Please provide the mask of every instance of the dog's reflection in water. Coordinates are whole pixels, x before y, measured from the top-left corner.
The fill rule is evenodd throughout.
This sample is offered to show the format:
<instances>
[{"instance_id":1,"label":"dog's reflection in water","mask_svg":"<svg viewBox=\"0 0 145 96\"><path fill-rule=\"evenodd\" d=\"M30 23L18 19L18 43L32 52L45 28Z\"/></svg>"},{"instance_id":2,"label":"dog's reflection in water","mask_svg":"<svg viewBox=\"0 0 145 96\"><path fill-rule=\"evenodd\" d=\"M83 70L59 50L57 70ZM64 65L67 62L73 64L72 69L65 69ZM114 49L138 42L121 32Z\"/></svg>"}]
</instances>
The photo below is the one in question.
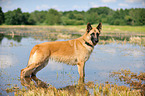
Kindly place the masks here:
<instances>
[{"instance_id":1,"label":"dog's reflection in water","mask_svg":"<svg viewBox=\"0 0 145 96\"><path fill-rule=\"evenodd\" d=\"M31 76L33 77L29 77L21 78L21 83L22 85L28 87L26 88L37 87L44 88L48 88L49 84L46 83L42 81L38 78L35 76Z\"/></svg>"},{"instance_id":2,"label":"dog's reflection in water","mask_svg":"<svg viewBox=\"0 0 145 96\"><path fill-rule=\"evenodd\" d=\"M78 84L74 85L70 85L62 88L59 88L56 90L61 91L59 90L66 91L71 95L75 96L76 94L76 93L84 95L89 95L89 93L87 89L86 88L86 84L84 82L84 78L80 78L78 81ZM26 88L31 89L35 87L36 88L45 88L43 89L47 88L45 89L49 88L49 84L48 84L45 82L44 82L36 77L37 76L33 76L31 77L21 78L21 83L22 85L28 87Z\"/></svg>"}]
</instances>

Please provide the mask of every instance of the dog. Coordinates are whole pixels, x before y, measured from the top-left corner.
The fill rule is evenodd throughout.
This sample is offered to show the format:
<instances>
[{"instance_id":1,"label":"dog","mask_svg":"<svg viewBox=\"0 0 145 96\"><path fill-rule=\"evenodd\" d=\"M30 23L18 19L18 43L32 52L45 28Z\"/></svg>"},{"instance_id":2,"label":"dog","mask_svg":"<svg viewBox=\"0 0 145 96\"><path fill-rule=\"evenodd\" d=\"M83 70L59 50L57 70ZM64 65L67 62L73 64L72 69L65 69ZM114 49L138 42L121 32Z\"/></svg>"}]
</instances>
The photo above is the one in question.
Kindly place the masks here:
<instances>
[{"instance_id":1,"label":"dog","mask_svg":"<svg viewBox=\"0 0 145 96\"><path fill-rule=\"evenodd\" d=\"M93 50L95 45L99 42L99 36L101 32L102 27L102 23L99 23L97 27L92 27L90 23L87 23L87 28L85 34L80 37L76 39L65 41L61 41L47 42L36 45L33 47L30 53L30 55L27 67L21 70L21 78L26 77L36 76L36 73L46 66L47 65L49 60L52 59L58 62L62 62L71 65L77 65L78 69L78 72L80 76L80 78L84 78L85 74L84 70L85 64L85 63L89 58Z\"/></svg>"}]
</instances>

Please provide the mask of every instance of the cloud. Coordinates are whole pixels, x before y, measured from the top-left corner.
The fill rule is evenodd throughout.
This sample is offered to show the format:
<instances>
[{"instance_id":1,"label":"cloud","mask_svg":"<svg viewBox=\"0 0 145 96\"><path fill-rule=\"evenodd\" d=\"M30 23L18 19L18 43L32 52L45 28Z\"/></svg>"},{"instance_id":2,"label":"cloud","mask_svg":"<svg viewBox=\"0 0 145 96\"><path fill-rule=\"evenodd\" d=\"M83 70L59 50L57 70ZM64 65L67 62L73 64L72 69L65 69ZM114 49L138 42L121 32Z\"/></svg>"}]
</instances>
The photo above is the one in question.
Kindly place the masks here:
<instances>
[{"instance_id":1,"label":"cloud","mask_svg":"<svg viewBox=\"0 0 145 96\"><path fill-rule=\"evenodd\" d=\"M85 9L89 7L82 5L73 5L74 6L71 8L76 9L78 10L79 9Z\"/></svg>"},{"instance_id":2,"label":"cloud","mask_svg":"<svg viewBox=\"0 0 145 96\"><path fill-rule=\"evenodd\" d=\"M51 8L59 10L58 6L56 5L49 6L45 4L40 5L36 6L36 9L39 10L47 10Z\"/></svg>"},{"instance_id":3,"label":"cloud","mask_svg":"<svg viewBox=\"0 0 145 96\"><path fill-rule=\"evenodd\" d=\"M90 3L91 7L96 8L97 7L106 6L108 5L102 4L98 4L95 2L90 2L89 5Z\"/></svg>"},{"instance_id":4,"label":"cloud","mask_svg":"<svg viewBox=\"0 0 145 96\"><path fill-rule=\"evenodd\" d=\"M124 7L128 7L128 4L123 3L119 3L118 5Z\"/></svg>"},{"instance_id":5,"label":"cloud","mask_svg":"<svg viewBox=\"0 0 145 96\"><path fill-rule=\"evenodd\" d=\"M145 6L145 1L141 4L144 6Z\"/></svg>"},{"instance_id":6,"label":"cloud","mask_svg":"<svg viewBox=\"0 0 145 96\"><path fill-rule=\"evenodd\" d=\"M44 5L40 5L36 6L37 11L38 10L47 9L51 8L47 5L43 4Z\"/></svg>"},{"instance_id":7,"label":"cloud","mask_svg":"<svg viewBox=\"0 0 145 96\"><path fill-rule=\"evenodd\" d=\"M0 6L1 6L3 11L6 12L8 10L16 9L17 8L15 4L10 0L1 0L0 2Z\"/></svg>"},{"instance_id":8,"label":"cloud","mask_svg":"<svg viewBox=\"0 0 145 96\"><path fill-rule=\"evenodd\" d=\"M102 0L103 3L107 3L116 2L116 0Z\"/></svg>"},{"instance_id":9,"label":"cloud","mask_svg":"<svg viewBox=\"0 0 145 96\"><path fill-rule=\"evenodd\" d=\"M96 4L98 3L90 2L91 7L96 8L94 7L98 7L100 6Z\"/></svg>"},{"instance_id":10,"label":"cloud","mask_svg":"<svg viewBox=\"0 0 145 96\"><path fill-rule=\"evenodd\" d=\"M130 3L140 2L144 0L125 0L125 2Z\"/></svg>"},{"instance_id":11,"label":"cloud","mask_svg":"<svg viewBox=\"0 0 145 96\"><path fill-rule=\"evenodd\" d=\"M81 7L77 5L75 5L74 4L73 8L77 9Z\"/></svg>"}]
</instances>

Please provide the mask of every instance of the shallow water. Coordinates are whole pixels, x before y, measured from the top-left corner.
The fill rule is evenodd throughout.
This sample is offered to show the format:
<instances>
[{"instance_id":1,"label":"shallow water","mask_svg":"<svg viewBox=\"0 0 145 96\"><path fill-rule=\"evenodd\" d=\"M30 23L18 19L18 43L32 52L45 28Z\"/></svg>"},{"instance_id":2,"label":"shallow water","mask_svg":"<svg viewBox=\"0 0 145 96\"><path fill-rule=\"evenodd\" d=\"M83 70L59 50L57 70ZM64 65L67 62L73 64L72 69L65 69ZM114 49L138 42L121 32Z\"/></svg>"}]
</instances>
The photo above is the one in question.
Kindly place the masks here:
<instances>
[{"instance_id":1,"label":"shallow water","mask_svg":"<svg viewBox=\"0 0 145 96\"><path fill-rule=\"evenodd\" d=\"M123 69L128 69L132 71L133 72L137 72L137 73L141 72L145 72L145 47L140 46L126 43L128 44L109 43L109 44L102 45L98 44L94 49L93 53L91 54L90 59L86 62L85 69L85 74L86 74L85 78L85 82L92 81L96 83L102 83L106 81L112 82L113 84L116 83L119 85L125 85L121 82L117 81L113 78L109 77L110 72L117 71ZM37 40L31 37L18 37L12 38L10 35L9 37L1 36L0 43L0 93L2 93L2 95L14 95L14 93L7 93L6 91L2 91L7 88L11 88L11 87L16 85L21 88L22 88L22 86L20 80L20 70L26 67L28 60L30 52L34 45L44 42L48 42L50 40L44 40L42 41L38 39ZM37 73L37 77L43 81L48 83L56 87L57 88L61 88L70 85L77 84L78 78L79 80L79 75L77 70L77 66L66 65L66 64L61 63L57 63L53 61L49 61L48 65L43 69L39 72ZM65 39L58 39L58 41L63 40Z\"/></svg>"}]
</instances>

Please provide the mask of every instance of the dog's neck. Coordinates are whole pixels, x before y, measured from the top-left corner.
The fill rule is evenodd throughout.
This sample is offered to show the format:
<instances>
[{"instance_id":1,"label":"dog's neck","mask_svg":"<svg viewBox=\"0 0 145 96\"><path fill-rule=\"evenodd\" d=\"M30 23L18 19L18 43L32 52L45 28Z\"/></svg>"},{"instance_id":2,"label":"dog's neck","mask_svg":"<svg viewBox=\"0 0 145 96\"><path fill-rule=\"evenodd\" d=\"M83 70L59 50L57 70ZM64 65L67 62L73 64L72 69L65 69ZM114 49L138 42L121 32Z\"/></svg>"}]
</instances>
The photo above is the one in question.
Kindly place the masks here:
<instances>
[{"instance_id":1,"label":"dog's neck","mask_svg":"<svg viewBox=\"0 0 145 96\"><path fill-rule=\"evenodd\" d=\"M88 47L94 48L94 45L93 45L89 42L86 40L86 36L87 32L82 36L83 41L85 41L85 45L90 46Z\"/></svg>"},{"instance_id":2,"label":"dog's neck","mask_svg":"<svg viewBox=\"0 0 145 96\"><path fill-rule=\"evenodd\" d=\"M85 42L85 44L93 48L94 48L94 46L87 42L87 41L83 39Z\"/></svg>"}]
</instances>

